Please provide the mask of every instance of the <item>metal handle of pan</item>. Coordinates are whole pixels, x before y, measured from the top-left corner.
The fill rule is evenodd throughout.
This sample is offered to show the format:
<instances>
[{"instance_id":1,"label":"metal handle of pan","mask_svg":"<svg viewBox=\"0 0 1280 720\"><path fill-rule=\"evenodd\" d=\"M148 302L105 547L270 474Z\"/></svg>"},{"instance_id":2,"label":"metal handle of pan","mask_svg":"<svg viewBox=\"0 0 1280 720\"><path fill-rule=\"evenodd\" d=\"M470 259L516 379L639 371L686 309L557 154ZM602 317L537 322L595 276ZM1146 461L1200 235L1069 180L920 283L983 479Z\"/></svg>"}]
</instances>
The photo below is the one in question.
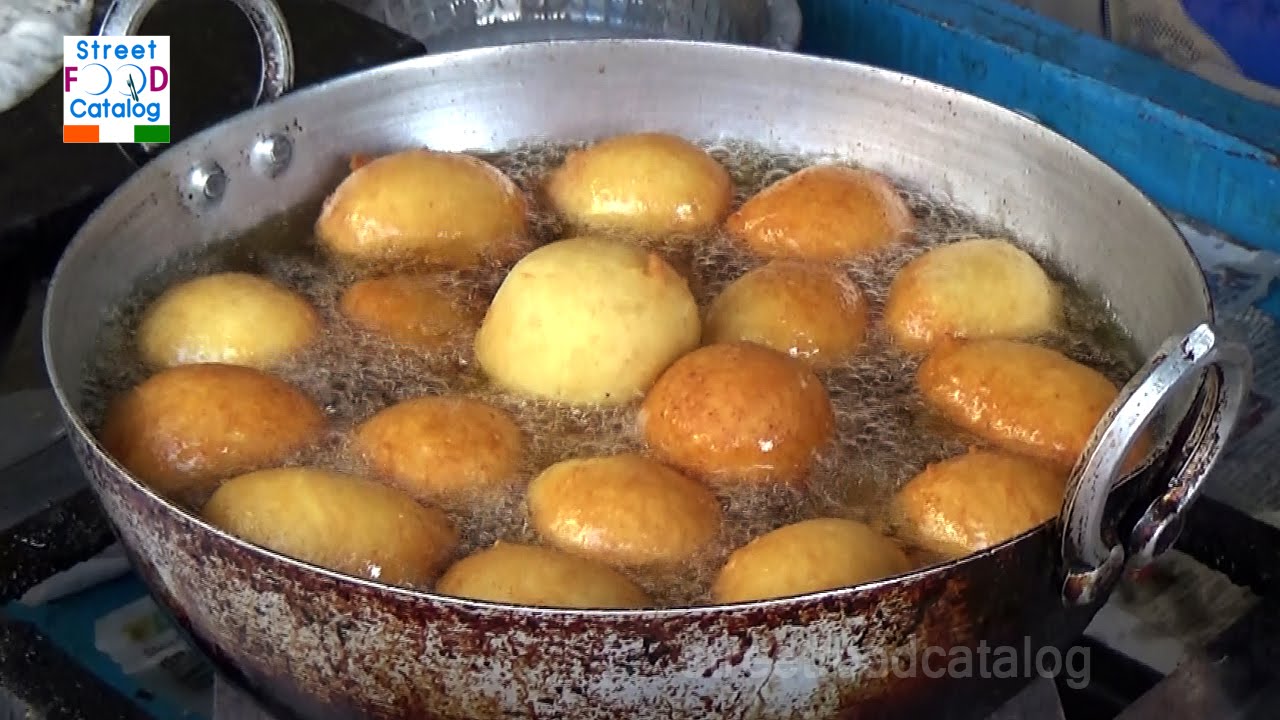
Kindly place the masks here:
<instances>
[{"instance_id":1,"label":"metal handle of pan","mask_svg":"<svg viewBox=\"0 0 1280 720\"><path fill-rule=\"evenodd\" d=\"M294 81L295 65L292 40L284 15L274 0L231 0L248 19L258 40L261 64L260 82L253 105L257 105L274 100L290 90ZM159 0L114 0L105 15L99 36L122 36L135 34L141 26L145 18ZM142 161L157 150L158 144L145 143L140 145L143 157ZM140 160L133 146L121 144L121 149L135 162Z\"/></svg>"},{"instance_id":2,"label":"metal handle of pan","mask_svg":"<svg viewBox=\"0 0 1280 720\"><path fill-rule=\"evenodd\" d=\"M1095 430L1080 461L1074 469L1064 503L1061 549L1064 563L1063 601L1069 605L1089 605L1105 597L1119 578L1129 557L1144 564L1169 548L1177 538L1185 513L1198 497L1206 478L1222 453L1244 405L1251 382L1252 362L1247 347L1222 339L1208 324L1201 324L1184 337L1172 337L1124 387ZM1102 528L1107 500L1124 471L1130 452L1158 412L1179 390L1203 376L1204 380L1192 427L1183 446L1169 449L1175 461L1165 466L1176 468L1163 493L1152 501L1132 531L1127 544L1108 542Z\"/></svg>"}]
</instances>

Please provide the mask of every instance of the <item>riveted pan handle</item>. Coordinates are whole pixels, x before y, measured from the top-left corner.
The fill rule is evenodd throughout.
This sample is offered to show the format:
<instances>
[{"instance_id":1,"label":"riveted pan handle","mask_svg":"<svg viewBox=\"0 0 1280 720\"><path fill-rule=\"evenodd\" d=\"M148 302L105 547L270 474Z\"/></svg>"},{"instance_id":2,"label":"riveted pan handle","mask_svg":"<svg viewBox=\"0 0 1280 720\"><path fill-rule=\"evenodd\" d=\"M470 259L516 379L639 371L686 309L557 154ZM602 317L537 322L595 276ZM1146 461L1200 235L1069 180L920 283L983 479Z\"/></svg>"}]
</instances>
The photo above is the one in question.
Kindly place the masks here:
<instances>
[{"instance_id":1,"label":"riveted pan handle","mask_svg":"<svg viewBox=\"0 0 1280 720\"><path fill-rule=\"evenodd\" d=\"M1062 548L1065 573L1063 600L1069 605L1088 605L1105 597L1119 578L1129 556L1142 564L1170 548L1180 531L1184 514L1198 497L1207 476L1219 458L1241 412L1251 382L1252 362L1245 346L1223 340L1209 325L1201 324L1184 337L1171 338L1127 384L1099 424L1073 472L1063 508ZM1122 475L1130 452L1157 413L1178 391L1202 376L1204 381L1195 423L1183 447L1170 449L1177 454L1176 470L1164 493L1153 500L1132 532L1127 546L1107 543L1102 530L1107 499Z\"/></svg>"},{"instance_id":2,"label":"riveted pan handle","mask_svg":"<svg viewBox=\"0 0 1280 720\"><path fill-rule=\"evenodd\" d=\"M260 81L254 102L255 106L276 99L290 90L293 84L295 67L292 40L283 14L274 0L231 0L249 20L259 44L261 67ZM115 0L107 11L99 32L99 36L124 36L136 33L147 15L159 0ZM152 142L135 145L120 144L121 149L137 164L143 164L160 146Z\"/></svg>"}]
</instances>

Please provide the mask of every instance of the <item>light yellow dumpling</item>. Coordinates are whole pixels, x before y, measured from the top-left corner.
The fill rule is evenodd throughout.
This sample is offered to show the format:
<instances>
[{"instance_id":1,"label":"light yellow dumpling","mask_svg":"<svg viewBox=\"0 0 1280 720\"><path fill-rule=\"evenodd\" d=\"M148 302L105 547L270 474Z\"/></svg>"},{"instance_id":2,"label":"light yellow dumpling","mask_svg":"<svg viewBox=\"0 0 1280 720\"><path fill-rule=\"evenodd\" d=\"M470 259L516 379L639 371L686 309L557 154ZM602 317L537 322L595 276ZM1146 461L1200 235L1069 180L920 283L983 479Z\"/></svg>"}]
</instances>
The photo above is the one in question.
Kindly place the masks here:
<instances>
[{"instance_id":1,"label":"light yellow dumpling","mask_svg":"<svg viewBox=\"0 0 1280 720\"><path fill-rule=\"evenodd\" d=\"M553 172L546 183L546 192L553 205L570 224L583 231L621 230L645 234L662 234L703 231L717 226L729 212L734 190L728 171L701 148L677 136L660 133L636 133L610 138L583 150L571 152L563 165Z\"/></svg>"},{"instance_id":2,"label":"light yellow dumpling","mask_svg":"<svg viewBox=\"0 0 1280 720\"><path fill-rule=\"evenodd\" d=\"M792 596L851 586L907 572L912 566L904 551L894 542L863 523L839 518L819 518L791 524L760 536L732 553L713 584L712 595L715 602L725 604Z\"/></svg>"},{"instance_id":3,"label":"light yellow dumpling","mask_svg":"<svg viewBox=\"0 0 1280 720\"><path fill-rule=\"evenodd\" d=\"M149 306L137 328L137 347L144 361L152 367L165 368L188 364L219 363L261 368L280 360L306 346L319 334L320 322L317 312L303 297L264 278L247 273L229 272L205 276L179 284L167 290Z\"/></svg>"},{"instance_id":4,"label":"light yellow dumpling","mask_svg":"<svg viewBox=\"0 0 1280 720\"><path fill-rule=\"evenodd\" d=\"M316 224L316 233L325 248L339 256L365 262L423 265L462 268L489 262L504 263L514 259L528 247L527 200L518 186L495 166L469 155L417 149L395 153L360 164L326 200Z\"/></svg>"},{"instance_id":5,"label":"light yellow dumpling","mask_svg":"<svg viewBox=\"0 0 1280 720\"><path fill-rule=\"evenodd\" d=\"M1030 254L1004 240L976 238L937 247L918 257L901 270L892 283L884 311L885 322L896 344L910 351L924 352L945 339L1028 338L1047 333L1057 327L1062 312L1059 288Z\"/></svg>"},{"instance_id":6,"label":"light yellow dumpling","mask_svg":"<svg viewBox=\"0 0 1280 720\"><path fill-rule=\"evenodd\" d=\"M491 602L544 607L582 609L624 609L651 606L651 600L640 587L616 570L600 562L551 548L500 541L459 561L449 568L436 586L436 592L451 596Z\"/></svg>"},{"instance_id":7,"label":"light yellow dumpling","mask_svg":"<svg viewBox=\"0 0 1280 720\"><path fill-rule=\"evenodd\" d=\"M779 260L750 271L729 285L711 304L704 330L704 343L750 341L780 351L816 367L828 367L853 355L865 340L868 321L866 304L856 286L837 268L825 264Z\"/></svg>"},{"instance_id":8,"label":"light yellow dumpling","mask_svg":"<svg viewBox=\"0 0 1280 720\"><path fill-rule=\"evenodd\" d=\"M943 555L960 556L993 546L1044 523L1058 514L1062 507L1068 472L1033 459L989 451L972 450L967 453L928 466L894 496L893 507L896 518L904 524L904 533L921 546Z\"/></svg>"},{"instance_id":9,"label":"light yellow dumpling","mask_svg":"<svg viewBox=\"0 0 1280 720\"><path fill-rule=\"evenodd\" d=\"M714 539L720 528L721 512L717 499L707 487L658 462L632 453L612 456L566 460L545 469L530 485L526 494L532 524L544 540L564 550L618 565L635 566L682 562L694 556Z\"/></svg>"},{"instance_id":10,"label":"light yellow dumpling","mask_svg":"<svg viewBox=\"0 0 1280 720\"><path fill-rule=\"evenodd\" d=\"M259 471L236 477L223 484L205 506L202 513L209 522L245 540L296 559L347 574L397 585L425 586L433 580L456 549L458 534L442 510L420 504L400 491L357 476L313 468L293 467Z\"/></svg>"},{"instance_id":11,"label":"light yellow dumpling","mask_svg":"<svg viewBox=\"0 0 1280 720\"><path fill-rule=\"evenodd\" d=\"M672 362L699 343L700 329L698 309L686 282L664 259L630 242L582 236L546 245L524 257L508 274L490 306L476 338L476 355L481 368L497 385L517 394L574 404L620 405L640 397Z\"/></svg>"}]
</instances>

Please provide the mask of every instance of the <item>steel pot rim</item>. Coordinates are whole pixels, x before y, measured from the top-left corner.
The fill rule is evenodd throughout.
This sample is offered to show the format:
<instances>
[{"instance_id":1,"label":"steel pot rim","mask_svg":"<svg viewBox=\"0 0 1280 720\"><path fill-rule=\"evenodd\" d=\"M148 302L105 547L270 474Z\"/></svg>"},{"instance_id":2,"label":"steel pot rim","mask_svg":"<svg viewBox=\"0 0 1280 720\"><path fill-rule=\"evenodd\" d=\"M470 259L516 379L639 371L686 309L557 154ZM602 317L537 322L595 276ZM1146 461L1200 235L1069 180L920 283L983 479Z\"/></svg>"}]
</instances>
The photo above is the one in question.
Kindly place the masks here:
<instances>
[{"instance_id":1,"label":"steel pot rim","mask_svg":"<svg viewBox=\"0 0 1280 720\"><path fill-rule=\"evenodd\" d=\"M119 187L84 221L63 253L49 282L42 320L42 349L51 385L66 423L83 438L114 474L170 514L257 557L281 563L340 582L418 602L445 604L485 612L560 619L633 620L679 617L693 618L736 613L743 610L798 605L849 597L982 561L1040 532L1055 531L1061 515L984 550L867 583L785 597L729 604L635 609L588 609L552 608L475 600L387 584L334 571L275 552L227 533L148 487L108 454L87 426L80 410L72 405L53 359L52 320L55 294L70 292L60 280L71 259L87 245L91 229L116 198L136 186L154 182L144 166ZM379 74L447 71L452 65L492 53L541 54L547 47L610 46L653 46L658 53L664 48L682 47L686 52L735 53L770 56L774 62L852 68L867 74L902 80L1003 115L1025 132L1040 134L1058 143L1065 143L1129 185L1147 207L1156 211L1189 256L1195 258L1190 245L1169 215L1133 184L1091 152L1022 113L943 85L900 72L856 62L800 54L764 47L663 39L593 39L534 42L515 46L484 47L416 57L337 78L294 92L270 104L304 102L306 98L340 92L343 87L376 80ZM179 153L206 142L230 124L245 122L262 108L249 108L166 149L161 155ZM1202 272L1196 287L1211 319L1215 310ZM1161 460L1168 449L1161 449L1154 457ZM1195 414L1195 408L1188 408L1187 417Z\"/></svg>"}]
</instances>

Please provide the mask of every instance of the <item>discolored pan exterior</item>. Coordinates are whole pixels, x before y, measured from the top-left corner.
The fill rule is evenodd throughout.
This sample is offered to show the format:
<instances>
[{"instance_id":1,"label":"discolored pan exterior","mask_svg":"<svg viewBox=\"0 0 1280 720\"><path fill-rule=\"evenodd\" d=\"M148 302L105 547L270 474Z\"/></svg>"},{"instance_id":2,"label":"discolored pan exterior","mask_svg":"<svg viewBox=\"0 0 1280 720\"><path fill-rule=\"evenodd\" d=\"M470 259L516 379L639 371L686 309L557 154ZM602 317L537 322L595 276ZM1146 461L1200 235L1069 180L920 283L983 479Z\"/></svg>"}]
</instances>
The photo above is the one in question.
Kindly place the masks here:
<instances>
[{"instance_id":1,"label":"discolored pan exterior","mask_svg":"<svg viewBox=\"0 0 1280 720\"><path fill-rule=\"evenodd\" d=\"M124 475L78 433L74 445L135 565L153 593L216 664L261 697L282 704L303 720L395 719L470 720L513 718L619 719L818 718L979 718L1032 677L981 678L981 648L1013 647L1021 664L1028 649L1069 642L1081 633L1094 609L1064 610L1052 578L1053 534L1045 527L1009 545L894 582L796 600L690 611L588 613L502 608L391 589L331 574L247 546L179 513ZM939 676L963 650L968 647L974 663L955 680Z\"/></svg>"}]
</instances>

